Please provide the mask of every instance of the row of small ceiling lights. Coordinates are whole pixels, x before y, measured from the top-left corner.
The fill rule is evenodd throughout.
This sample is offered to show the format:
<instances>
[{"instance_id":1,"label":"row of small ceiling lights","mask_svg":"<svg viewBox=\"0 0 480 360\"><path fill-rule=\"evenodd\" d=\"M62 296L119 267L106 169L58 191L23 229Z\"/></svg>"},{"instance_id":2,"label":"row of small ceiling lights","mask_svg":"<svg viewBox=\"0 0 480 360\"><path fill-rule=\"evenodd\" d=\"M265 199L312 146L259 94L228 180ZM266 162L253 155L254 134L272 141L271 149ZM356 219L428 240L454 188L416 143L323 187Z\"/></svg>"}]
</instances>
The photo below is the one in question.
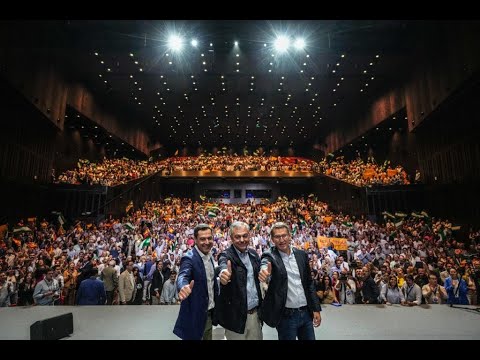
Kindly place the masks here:
<instances>
[{"instance_id":1,"label":"row of small ceiling lights","mask_svg":"<svg viewBox=\"0 0 480 360\"><path fill-rule=\"evenodd\" d=\"M192 85L195 86L194 89L196 91L198 90L198 86L197 81L194 81L194 75L191 75L192 79ZM141 105L142 103L133 91L131 96L134 96L134 101L138 101L138 105ZM221 76L222 82L222 91L226 90L225 80L223 75ZM250 84L251 86L250 91L254 91L254 76L250 76L252 81ZM157 105L155 105L153 110L157 110L157 113L160 113L160 117L163 117L163 113L159 110ZM289 102L291 99L291 94L288 94L286 101L285 106L288 106ZM317 106L317 109L313 115L312 113L312 118L315 118L321 106ZM321 117L315 121L314 126L319 126L319 120L322 120L322 117ZM312 97L312 103L310 103L310 107L314 105L315 97L319 95L317 93L313 99ZM306 86L306 92L308 92L311 85L310 81ZM174 119L178 126L181 126L178 120L174 115ZM189 99L187 94L184 94L185 99L188 103ZM160 125L154 114L153 118L158 125ZM282 82L279 83L281 87L285 78L286 77L282 76ZM171 127L174 134L177 134L172 124ZM302 126L299 132L301 134L304 130L304 126ZM299 117L296 126L298 127L301 117ZM134 59L134 54L130 52L130 57ZM135 65L139 65L138 60L134 60ZM135 89L139 82L134 81ZM238 97L236 105L240 106L239 99ZM204 109L203 111L204 117L208 117L207 116ZM198 126L199 126L198 117L195 117ZM140 65L139 70L141 72L143 72L143 69ZM107 68L106 71L111 72L111 68ZM170 92L170 88L166 88L166 92ZM228 117L228 110L225 110L226 114L226 117ZM94 56L100 56L96 51ZM206 62L204 60L202 65L206 66ZM141 91L143 89L140 87L138 87L138 91ZM238 122L239 118L237 116L237 127L239 126ZM104 64L104 60L100 60L101 64ZM363 70L364 74L366 74L368 70ZM265 134L268 126L264 126L265 130ZM285 129L285 125L281 133L283 134ZM340 81L342 81L345 79L341 76ZM341 57L343 58L346 56L342 53ZM340 82L338 82L336 87L340 86ZM304 138L306 139L308 135L304 134ZM373 62L371 62L369 66L373 66ZM167 85L166 80L162 84ZM214 106L216 102L212 102L212 106ZM278 92L282 90L281 88L278 88ZM160 92L158 90L157 94L160 96ZM209 126L210 130L210 134L212 134L211 128ZM202 52L201 57L204 57L204 54ZM130 75L130 78L133 79L133 75ZM314 80L314 77L312 75L311 80ZM160 97L160 100L163 101L163 97ZM211 42L209 46L214 46ZM237 52L236 56L238 57L240 56ZM165 106L166 104L165 102L161 103ZM179 113L184 113L181 109ZM250 117L250 109L249 111L248 117ZM376 55L377 60L379 57L379 55ZM302 65L307 66L306 62ZM335 69L331 72L336 73ZM375 79L372 75L371 80ZM309 58L309 54L307 54L306 57ZM99 77L102 77L102 74L99 74ZM105 83L108 83L107 80L104 80ZM338 62L337 67L341 64ZM336 90L334 87L333 91L336 92ZM336 101L333 106L337 105ZM165 56L169 56L168 52ZM270 62L270 66L274 65ZM303 69L299 72L303 73ZM163 75L159 76L163 79ZM170 139L174 136L170 135ZM291 145L293 145L293 141L291 141ZM296 113L294 109L293 114ZM257 123L257 127L259 127L258 122ZM279 125L278 121L276 126ZM240 64L237 62L237 66ZM293 115L289 116L293 118ZM207 71L206 67L204 70ZM274 55L272 53L272 58ZM202 105L202 110L204 107ZM193 128L190 126L191 130ZM365 84L368 86L368 83ZM360 90L363 92L363 89ZM272 117L272 114L269 115ZM290 135L287 136L290 138ZM248 127L247 132L248 134ZM235 44L238 45L238 43ZM263 45L266 46L266 44ZM181 106L178 107L181 108ZM297 107L294 108L297 109ZM193 41L192 44L193 46ZM237 71L238 73L238 68ZM215 126L216 127L219 125ZM229 131L229 126L228 129ZM204 136L205 138L205 133Z\"/></svg>"},{"instance_id":2,"label":"row of small ceiling lights","mask_svg":"<svg viewBox=\"0 0 480 360\"><path fill-rule=\"evenodd\" d=\"M360 141L365 139L365 135L361 136L361 140L360 140L358 140L359 143L363 141ZM394 131L394 129L390 126L388 129L388 131ZM393 115L392 120L396 120L397 118L398 117L394 116ZM364 147L367 147L368 145L368 143L364 142ZM376 127L375 130L378 131L380 130L380 127ZM354 143L350 143L349 146L352 147L354 146ZM408 121L408 117L406 116L404 116L404 119ZM343 149L340 149L339 152L342 153L343 153ZM400 131L401 131L401 128L397 129ZM360 146L361 146L361 144L357 145ZM356 144L355 147L357 146ZM358 149L357 152L359 151Z\"/></svg>"},{"instance_id":3,"label":"row of small ceiling lights","mask_svg":"<svg viewBox=\"0 0 480 360\"><path fill-rule=\"evenodd\" d=\"M135 148L129 144L126 145L123 141L120 145L128 147L132 147L131 151L135 153ZM96 125L93 126L94 131L98 130L100 128ZM85 129L85 125L80 125L80 129L84 130ZM89 137L89 133L87 133L82 136L87 138ZM78 119L81 119L81 117L78 113L75 117ZM98 138L98 134L96 134L92 136L96 139ZM113 141L113 134L112 136L110 133L108 137L112 139ZM65 119L69 118L68 114L65 114ZM75 125L71 125L70 128L75 129ZM97 146L102 144L100 142L96 142ZM106 146L111 145L109 144L111 143L107 142L105 144ZM115 148L115 152L119 151L118 147L116 150ZM103 132L106 129L102 129ZM109 150L111 149L106 149Z\"/></svg>"},{"instance_id":4,"label":"row of small ceiling lights","mask_svg":"<svg viewBox=\"0 0 480 360\"><path fill-rule=\"evenodd\" d=\"M254 76L251 76L251 81L250 85L251 85L250 91L254 91L254 82L253 82L255 78ZM222 90L225 91L225 82L223 74L221 77L222 81ZM291 100L291 94L288 94L286 101L285 106L289 106L288 101ZM195 87L194 89L196 92L197 88L197 84L194 80L192 85L196 86ZM160 125L156 119L156 116L152 116L158 125ZM239 100L237 97L237 101L236 105L238 106L240 105ZM155 109L157 109L157 113L160 113L160 110L158 110L158 106L155 106ZM184 94L186 102L188 99L187 94ZM134 100L137 101L139 97L135 96L134 96ZM129 56L133 58L134 55L131 52ZM137 66L139 62L135 60L134 62ZM134 84L135 86L139 84L135 80ZM166 80L162 83L167 86L167 84ZM109 68L107 68L107 71L109 72L112 70ZM203 111L204 113L204 117L206 117L206 114L204 109ZM140 66L139 71L140 71L144 70ZM103 64L104 64L104 60L99 61ZM283 77L282 75L282 82L285 78L284 75ZM96 56L99 56L99 53L95 53ZM130 78L133 79L133 75L130 75ZM195 80L193 75L191 75L192 79ZM141 87L138 87L138 90L141 91ZM138 101L138 104L141 105L141 101ZM163 79L163 75L160 75L161 79ZM214 104L216 103L212 102L212 106L216 105ZM281 81L280 86L284 85ZM169 87L165 90L170 91ZM311 86L311 83L308 83L308 86ZM163 117L163 113L161 113L160 116ZM203 57L204 55L202 52L201 56ZM238 57L239 55L237 52L236 56ZM306 57L308 58L309 56L307 53ZM163 100L162 96L159 100ZM166 105L165 101L164 103L163 101L163 105ZM237 119L237 127L238 125L238 117ZM207 63L203 62L204 66L205 65ZM158 95L160 95L160 92L157 92ZM184 111L180 110L181 114ZM179 126L178 120L176 120L176 121ZM305 134L304 138L308 137ZM102 77L101 73L99 77ZM133 93L132 91L132 95L134 95L134 91ZM315 94L316 97L319 94ZM225 113L228 113L227 109ZM250 114L248 114L248 117L250 117ZM272 117L272 114L270 114L270 117ZM169 56L168 52L166 55ZM281 91L280 87L278 90ZM265 133L266 131L266 126L265 128ZM228 117L228 114L225 116ZM313 81L314 77L312 77ZM308 87L306 90L308 91ZM199 126L198 122L197 120L197 123ZM239 65L239 63L236 64ZM106 79L105 82L107 82ZM264 103L260 104L263 105L263 104ZM173 118L176 119L176 117ZM176 133L176 131L173 132ZM172 137L172 135L169 136ZM213 97L212 100L213 102ZM296 106L295 109L297 108Z\"/></svg>"}]
</instances>

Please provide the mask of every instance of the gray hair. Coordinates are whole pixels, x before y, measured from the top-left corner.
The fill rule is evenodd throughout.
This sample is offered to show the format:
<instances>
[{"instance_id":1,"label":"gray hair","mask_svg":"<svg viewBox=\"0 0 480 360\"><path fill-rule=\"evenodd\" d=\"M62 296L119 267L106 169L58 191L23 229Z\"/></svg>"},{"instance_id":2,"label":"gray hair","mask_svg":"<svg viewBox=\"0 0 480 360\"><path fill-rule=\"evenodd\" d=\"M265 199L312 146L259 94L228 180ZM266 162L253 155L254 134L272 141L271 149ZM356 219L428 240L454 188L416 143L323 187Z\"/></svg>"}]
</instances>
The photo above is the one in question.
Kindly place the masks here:
<instances>
[{"instance_id":1,"label":"gray hair","mask_svg":"<svg viewBox=\"0 0 480 360\"><path fill-rule=\"evenodd\" d=\"M270 236L272 239L274 230L280 229L284 228L287 229L289 236L291 236L291 233L290 228L286 223L282 222L277 222L275 223L274 223L270 231Z\"/></svg>"},{"instance_id":2,"label":"gray hair","mask_svg":"<svg viewBox=\"0 0 480 360\"><path fill-rule=\"evenodd\" d=\"M231 225L229 229L229 234L231 238L233 234L233 230L236 228L246 228L249 232L250 228L249 225L247 223L240 221L234 221Z\"/></svg>"}]
</instances>

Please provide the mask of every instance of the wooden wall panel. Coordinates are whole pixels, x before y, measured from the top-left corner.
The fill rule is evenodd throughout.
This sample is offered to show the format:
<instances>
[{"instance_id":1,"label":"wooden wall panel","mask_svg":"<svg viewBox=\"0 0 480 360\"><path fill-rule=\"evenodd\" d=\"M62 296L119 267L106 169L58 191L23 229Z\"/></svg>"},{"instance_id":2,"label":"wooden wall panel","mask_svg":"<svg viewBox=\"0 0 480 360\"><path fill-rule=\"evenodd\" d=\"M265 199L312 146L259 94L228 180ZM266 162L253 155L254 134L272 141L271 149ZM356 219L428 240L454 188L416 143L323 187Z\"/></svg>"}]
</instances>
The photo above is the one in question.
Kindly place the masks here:
<instances>
[{"instance_id":1,"label":"wooden wall panel","mask_svg":"<svg viewBox=\"0 0 480 360\"><path fill-rule=\"evenodd\" d=\"M50 60L54 55L46 48L42 52L33 54L30 50L16 48L5 51L3 58L5 62L4 77L21 93L47 118L56 126L61 129L63 128L63 121L65 114L67 85L62 74L61 68Z\"/></svg>"},{"instance_id":2,"label":"wooden wall panel","mask_svg":"<svg viewBox=\"0 0 480 360\"><path fill-rule=\"evenodd\" d=\"M470 78L480 70L480 54L478 42L479 30L479 24L473 22L449 28L443 28L438 36L444 36L443 47L434 51L428 47L419 53L419 58L425 61L413 72L412 76L405 86L405 95L407 107L407 114L409 121L409 129L413 130L417 127L451 95L456 91Z\"/></svg>"},{"instance_id":3,"label":"wooden wall panel","mask_svg":"<svg viewBox=\"0 0 480 360\"><path fill-rule=\"evenodd\" d=\"M329 134L326 138L326 153L333 152L339 149L352 141L387 118L399 111L405 106L402 91L398 89L393 89L377 99L372 105L366 116L358 120L351 125L350 128L344 129L339 128L335 131Z\"/></svg>"},{"instance_id":4,"label":"wooden wall panel","mask_svg":"<svg viewBox=\"0 0 480 360\"><path fill-rule=\"evenodd\" d=\"M110 113L102 109L95 100L93 94L92 94L80 84L74 84L70 89L67 100L68 104L84 115L124 141L130 144L148 156L150 149L148 135L142 130L134 127L126 128L125 123L129 123L127 119L122 119L122 122Z\"/></svg>"},{"instance_id":5,"label":"wooden wall panel","mask_svg":"<svg viewBox=\"0 0 480 360\"><path fill-rule=\"evenodd\" d=\"M437 24L424 34L419 34L419 43L415 52L415 66L404 84L398 84L397 88L390 90L373 102L367 114L356 120L349 128L335 130L326 137L327 153L338 150L379 123L389 116L405 106L410 130L415 129L467 80L480 71L480 54L478 42L480 34L480 22L464 22L462 23L449 23ZM431 41L434 36L436 41Z\"/></svg>"}]
</instances>

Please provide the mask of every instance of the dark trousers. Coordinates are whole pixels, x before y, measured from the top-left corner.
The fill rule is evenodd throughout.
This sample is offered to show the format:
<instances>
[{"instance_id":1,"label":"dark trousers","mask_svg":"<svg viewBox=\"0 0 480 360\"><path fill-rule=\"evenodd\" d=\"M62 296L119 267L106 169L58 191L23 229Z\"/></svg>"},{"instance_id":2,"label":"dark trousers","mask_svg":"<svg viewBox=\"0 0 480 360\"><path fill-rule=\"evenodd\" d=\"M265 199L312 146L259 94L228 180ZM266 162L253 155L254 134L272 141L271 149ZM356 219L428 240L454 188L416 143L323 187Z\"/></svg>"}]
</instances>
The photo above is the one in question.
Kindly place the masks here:
<instances>
[{"instance_id":1,"label":"dark trousers","mask_svg":"<svg viewBox=\"0 0 480 360\"><path fill-rule=\"evenodd\" d=\"M106 304L108 305L112 305L114 296L114 290L110 291L106 291L106 298L107 300Z\"/></svg>"},{"instance_id":2,"label":"dark trousers","mask_svg":"<svg viewBox=\"0 0 480 360\"><path fill-rule=\"evenodd\" d=\"M279 324L276 328L278 333L278 340L294 340L298 337L299 340L315 340L315 335L313 325L313 321L311 316L307 307L303 307L298 309L285 309L284 313L281 320Z\"/></svg>"},{"instance_id":3,"label":"dark trousers","mask_svg":"<svg viewBox=\"0 0 480 360\"><path fill-rule=\"evenodd\" d=\"M213 310L209 310L211 311L208 311L207 319L206 321L205 328L202 340L212 340L212 329L213 325L212 324L212 320Z\"/></svg>"}]
</instances>

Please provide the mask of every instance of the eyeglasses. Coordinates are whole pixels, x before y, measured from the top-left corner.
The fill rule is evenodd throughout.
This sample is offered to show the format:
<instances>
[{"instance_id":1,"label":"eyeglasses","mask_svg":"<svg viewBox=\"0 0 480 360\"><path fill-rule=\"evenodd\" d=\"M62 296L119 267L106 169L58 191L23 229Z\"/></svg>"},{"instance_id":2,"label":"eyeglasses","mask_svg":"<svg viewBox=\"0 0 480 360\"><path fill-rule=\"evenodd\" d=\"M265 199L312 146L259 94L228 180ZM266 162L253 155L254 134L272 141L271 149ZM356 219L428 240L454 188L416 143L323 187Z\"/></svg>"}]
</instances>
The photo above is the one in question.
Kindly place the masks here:
<instances>
[{"instance_id":1,"label":"eyeglasses","mask_svg":"<svg viewBox=\"0 0 480 360\"><path fill-rule=\"evenodd\" d=\"M282 234L280 235L275 235L274 234L273 239L277 240L281 239L285 239L289 237L289 234Z\"/></svg>"}]
</instances>

